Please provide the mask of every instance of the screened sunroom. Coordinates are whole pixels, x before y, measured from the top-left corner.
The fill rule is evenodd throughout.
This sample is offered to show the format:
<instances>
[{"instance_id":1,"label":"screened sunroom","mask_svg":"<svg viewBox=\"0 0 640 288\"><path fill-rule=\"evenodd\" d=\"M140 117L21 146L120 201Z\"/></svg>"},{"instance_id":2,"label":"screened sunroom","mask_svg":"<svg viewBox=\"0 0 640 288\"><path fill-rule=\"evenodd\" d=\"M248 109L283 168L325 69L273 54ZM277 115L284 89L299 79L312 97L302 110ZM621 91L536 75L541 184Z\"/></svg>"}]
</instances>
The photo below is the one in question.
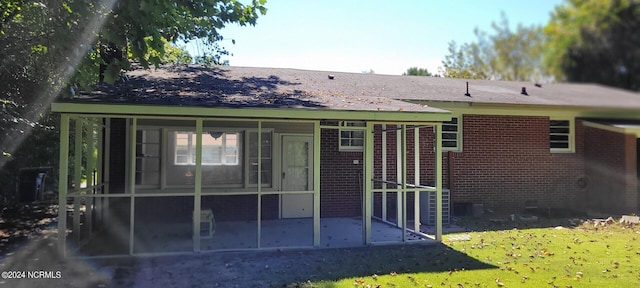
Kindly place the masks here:
<instances>
[{"instance_id":1,"label":"screened sunroom","mask_svg":"<svg viewBox=\"0 0 640 288\"><path fill-rule=\"evenodd\" d=\"M73 99L52 104L52 111L61 114L59 201L59 216L60 248L70 255L96 257L119 255L152 255L214 251L316 247L347 247L391 243L439 241L442 234L442 217L436 212L432 220L436 233L429 235L422 230L420 196L427 192L434 195L432 206L442 211L441 131L443 122L452 119L447 111L391 100L396 106L383 109L364 106L347 109L315 97L313 107L280 104L276 107L229 106L207 104L173 105L165 103L120 103L117 98L104 101ZM420 167L426 166L432 171L428 177ZM432 148L419 150L428 141Z\"/></svg>"}]
</instances>

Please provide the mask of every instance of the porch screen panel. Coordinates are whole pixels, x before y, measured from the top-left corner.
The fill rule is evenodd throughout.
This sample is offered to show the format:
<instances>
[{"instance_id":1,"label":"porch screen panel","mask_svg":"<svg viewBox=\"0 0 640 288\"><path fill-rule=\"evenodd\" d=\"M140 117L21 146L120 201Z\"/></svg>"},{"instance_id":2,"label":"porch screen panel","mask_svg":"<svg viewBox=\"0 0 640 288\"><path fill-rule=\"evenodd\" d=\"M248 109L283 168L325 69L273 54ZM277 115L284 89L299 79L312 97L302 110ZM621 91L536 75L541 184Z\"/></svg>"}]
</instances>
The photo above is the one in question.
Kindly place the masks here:
<instances>
[{"instance_id":1,"label":"porch screen panel","mask_svg":"<svg viewBox=\"0 0 640 288\"><path fill-rule=\"evenodd\" d=\"M82 228L78 231L74 231L72 218L67 219L68 228L71 232L67 237L67 247L71 247L77 249L77 254L84 256L102 256L125 255L129 255L129 235L131 227L130 222L130 212L131 214L130 203L131 199L128 197L110 197L108 203L105 207L108 218L105 219L104 224L101 229L94 232L91 237L79 242L76 241L75 232L82 233ZM75 202L69 198L68 203ZM83 215L82 219L86 218Z\"/></svg>"},{"instance_id":2,"label":"porch screen panel","mask_svg":"<svg viewBox=\"0 0 640 288\"><path fill-rule=\"evenodd\" d=\"M194 209L194 200L193 196L164 196L162 197L138 197L134 198L135 203L134 222L134 254L162 253L171 252L193 252L193 222L192 217Z\"/></svg>"},{"instance_id":3,"label":"porch screen panel","mask_svg":"<svg viewBox=\"0 0 640 288\"><path fill-rule=\"evenodd\" d=\"M257 244L258 234L258 195L210 195L202 196L201 201L200 238L200 248L204 251L227 250L236 250L253 249L258 248Z\"/></svg>"}]
</instances>

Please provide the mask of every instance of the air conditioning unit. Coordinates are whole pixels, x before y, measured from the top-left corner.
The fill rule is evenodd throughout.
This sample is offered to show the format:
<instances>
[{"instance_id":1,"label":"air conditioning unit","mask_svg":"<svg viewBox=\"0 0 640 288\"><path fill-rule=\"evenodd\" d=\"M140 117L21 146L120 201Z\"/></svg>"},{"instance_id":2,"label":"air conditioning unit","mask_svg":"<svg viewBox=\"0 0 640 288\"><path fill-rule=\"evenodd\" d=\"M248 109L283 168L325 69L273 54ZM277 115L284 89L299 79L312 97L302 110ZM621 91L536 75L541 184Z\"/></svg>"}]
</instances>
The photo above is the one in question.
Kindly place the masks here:
<instances>
[{"instance_id":1,"label":"air conditioning unit","mask_svg":"<svg viewBox=\"0 0 640 288\"><path fill-rule=\"evenodd\" d=\"M423 225L436 225L436 191L426 191L424 192L420 192L420 220ZM450 200L450 191L447 189L443 189L442 194L442 223L446 225L450 224L451 217Z\"/></svg>"}]
</instances>

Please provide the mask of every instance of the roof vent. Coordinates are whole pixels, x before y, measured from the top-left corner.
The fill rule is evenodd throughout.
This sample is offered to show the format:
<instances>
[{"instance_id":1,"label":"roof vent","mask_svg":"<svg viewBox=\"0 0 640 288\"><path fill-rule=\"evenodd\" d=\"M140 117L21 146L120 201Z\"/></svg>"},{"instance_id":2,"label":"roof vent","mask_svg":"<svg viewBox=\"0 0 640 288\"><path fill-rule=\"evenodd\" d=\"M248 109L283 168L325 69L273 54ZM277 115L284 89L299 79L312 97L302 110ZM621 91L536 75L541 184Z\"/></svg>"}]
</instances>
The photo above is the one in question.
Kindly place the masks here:
<instances>
[{"instance_id":1,"label":"roof vent","mask_svg":"<svg viewBox=\"0 0 640 288\"><path fill-rule=\"evenodd\" d=\"M328 79L333 80L334 79L334 75L333 74L329 74L328 77Z\"/></svg>"},{"instance_id":2,"label":"roof vent","mask_svg":"<svg viewBox=\"0 0 640 288\"><path fill-rule=\"evenodd\" d=\"M526 87L522 87L521 93L520 94L524 95L528 95L527 90L526 92Z\"/></svg>"},{"instance_id":3,"label":"roof vent","mask_svg":"<svg viewBox=\"0 0 640 288\"><path fill-rule=\"evenodd\" d=\"M466 93L464 95L468 97L471 97L471 94L469 92L469 83L467 80L466 85Z\"/></svg>"}]
</instances>

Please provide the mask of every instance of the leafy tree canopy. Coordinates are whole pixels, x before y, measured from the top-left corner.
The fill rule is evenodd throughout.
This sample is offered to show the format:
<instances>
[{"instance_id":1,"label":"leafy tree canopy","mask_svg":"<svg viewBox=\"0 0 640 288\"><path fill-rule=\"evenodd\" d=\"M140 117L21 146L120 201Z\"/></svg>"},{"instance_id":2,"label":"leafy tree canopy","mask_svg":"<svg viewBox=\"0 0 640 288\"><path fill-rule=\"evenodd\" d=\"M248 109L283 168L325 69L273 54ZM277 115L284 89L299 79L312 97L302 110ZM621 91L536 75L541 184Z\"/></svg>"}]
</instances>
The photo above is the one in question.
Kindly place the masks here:
<instances>
[{"instance_id":1,"label":"leafy tree canopy","mask_svg":"<svg viewBox=\"0 0 640 288\"><path fill-rule=\"evenodd\" d=\"M408 76L406 75L415 76L434 76L433 74L429 72L427 68L409 67L406 72L403 73L403 75Z\"/></svg>"},{"instance_id":2,"label":"leafy tree canopy","mask_svg":"<svg viewBox=\"0 0 640 288\"><path fill-rule=\"evenodd\" d=\"M581 82L592 82L634 90L640 90L640 32L640 1L632 0L571 0L562 5L558 6L553 13L551 19L543 30L548 39L545 46L545 62L550 72L560 81Z\"/></svg>"},{"instance_id":3,"label":"leafy tree canopy","mask_svg":"<svg viewBox=\"0 0 640 288\"><path fill-rule=\"evenodd\" d=\"M101 73L105 81L112 82L118 80L122 70L128 68L129 61L136 61L145 67L168 61L177 63L192 61L184 50L169 44L180 40L184 43L198 38L213 49L212 63L217 64L215 55L227 53L224 47L216 46L223 38L219 31L228 24L255 25L259 16L266 13L265 0L246 0L247 5L235 0L153 0L119 1L55 0L41 1L19 0L0 0L0 170L4 166L7 156L12 154L29 132L46 113L51 101L60 94L71 94L79 89L86 89L97 83Z\"/></svg>"},{"instance_id":4,"label":"leafy tree canopy","mask_svg":"<svg viewBox=\"0 0 640 288\"><path fill-rule=\"evenodd\" d=\"M449 53L442 62L443 68L441 72L444 77L457 78L515 80L538 80L543 77L542 58L542 47L544 40L541 28L518 25L513 32L505 15L503 13L501 22L492 24L493 35L475 28L474 32L477 38L477 42L467 43L458 46L456 42L449 42Z\"/></svg>"}]
</instances>

